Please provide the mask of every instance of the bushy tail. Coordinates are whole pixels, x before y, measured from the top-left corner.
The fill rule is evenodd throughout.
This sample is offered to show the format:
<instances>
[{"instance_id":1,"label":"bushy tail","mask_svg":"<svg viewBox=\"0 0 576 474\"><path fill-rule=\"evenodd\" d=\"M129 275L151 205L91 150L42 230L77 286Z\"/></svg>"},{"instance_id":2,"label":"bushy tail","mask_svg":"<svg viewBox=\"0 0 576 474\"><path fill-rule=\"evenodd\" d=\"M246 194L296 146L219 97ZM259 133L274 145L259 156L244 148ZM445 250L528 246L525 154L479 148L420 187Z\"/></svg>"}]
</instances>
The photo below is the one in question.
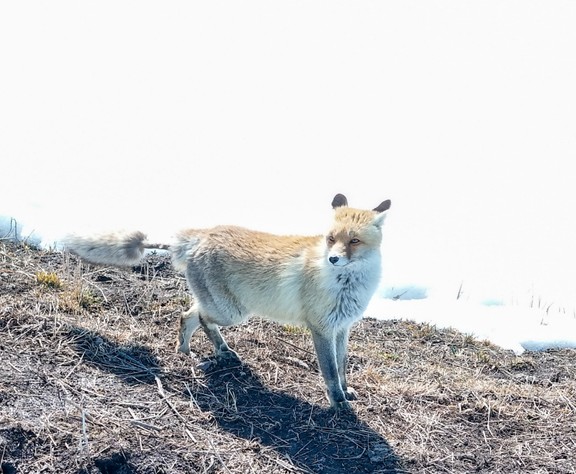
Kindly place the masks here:
<instances>
[{"instance_id":1,"label":"bushy tail","mask_svg":"<svg viewBox=\"0 0 576 474\"><path fill-rule=\"evenodd\" d=\"M166 244L154 244L146 241L146 235L139 231L125 233L119 232L104 234L88 237L76 235L69 235L64 240L64 247L71 252L90 262L94 263L121 266L131 266L139 263L143 256L145 249L162 249L167 250L171 247Z\"/></svg>"}]
</instances>

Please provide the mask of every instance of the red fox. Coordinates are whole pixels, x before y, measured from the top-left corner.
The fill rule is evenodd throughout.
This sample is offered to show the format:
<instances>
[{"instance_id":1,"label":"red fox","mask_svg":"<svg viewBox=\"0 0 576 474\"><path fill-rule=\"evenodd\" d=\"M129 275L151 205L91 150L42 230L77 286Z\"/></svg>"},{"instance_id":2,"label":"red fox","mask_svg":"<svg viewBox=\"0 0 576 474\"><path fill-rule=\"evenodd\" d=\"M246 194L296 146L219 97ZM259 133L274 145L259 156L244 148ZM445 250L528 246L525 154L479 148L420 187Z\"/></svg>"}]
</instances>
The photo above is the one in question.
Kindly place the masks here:
<instances>
[{"instance_id":1,"label":"red fox","mask_svg":"<svg viewBox=\"0 0 576 474\"><path fill-rule=\"evenodd\" d=\"M381 254L382 226L391 202L387 199L372 210L360 210L349 207L345 196L337 193L332 202L334 213L332 226L323 236L283 236L232 226L220 226L208 229L192 229L180 231L174 244L149 243L142 232L86 237L72 236L67 239L66 247L86 260L101 264L134 265L140 260L145 249L166 249L171 252L174 266L185 274L194 301L191 308L181 316L177 350L189 354L191 336L200 326L214 345L217 358L238 358L237 354L229 347L220 333L219 326L236 325L254 314L284 323L303 325L310 330L330 403L335 409L350 408L349 401L356 398L355 391L347 386L346 373L348 337L352 325L361 318L379 283L381 268Z\"/></svg>"}]
</instances>

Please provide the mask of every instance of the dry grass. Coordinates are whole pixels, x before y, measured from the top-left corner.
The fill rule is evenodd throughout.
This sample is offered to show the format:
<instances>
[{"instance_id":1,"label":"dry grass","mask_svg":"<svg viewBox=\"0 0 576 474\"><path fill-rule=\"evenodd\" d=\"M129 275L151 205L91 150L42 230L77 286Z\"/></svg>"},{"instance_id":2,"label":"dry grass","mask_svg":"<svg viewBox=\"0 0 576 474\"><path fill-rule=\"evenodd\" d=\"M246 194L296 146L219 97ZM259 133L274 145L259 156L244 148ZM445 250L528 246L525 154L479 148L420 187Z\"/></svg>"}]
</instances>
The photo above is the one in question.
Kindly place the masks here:
<instances>
[{"instance_id":1,"label":"dry grass","mask_svg":"<svg viewBox=\"0 0 576 474\"><path fill-rule=\"evenodd\" d=\"M69 255L37 251L0 242L0 472L6 473L287 473L296 472L355 473L468 473L576 473L576 351L568 350L526 354L519 357L454 331L439 331L430 326L392 321L363 320L353 330L350 348L350 383L360 392L354 414L335 416L328 408L309 336L304 330L256 320L223 332L245 362L231 367L213 364L209 343L202 333L194 336L195 360L173 353L178 314L190 304L184 282L165 258L151 256L142 267L126 270L88 266Z\"/></svg>"}]
</instances>

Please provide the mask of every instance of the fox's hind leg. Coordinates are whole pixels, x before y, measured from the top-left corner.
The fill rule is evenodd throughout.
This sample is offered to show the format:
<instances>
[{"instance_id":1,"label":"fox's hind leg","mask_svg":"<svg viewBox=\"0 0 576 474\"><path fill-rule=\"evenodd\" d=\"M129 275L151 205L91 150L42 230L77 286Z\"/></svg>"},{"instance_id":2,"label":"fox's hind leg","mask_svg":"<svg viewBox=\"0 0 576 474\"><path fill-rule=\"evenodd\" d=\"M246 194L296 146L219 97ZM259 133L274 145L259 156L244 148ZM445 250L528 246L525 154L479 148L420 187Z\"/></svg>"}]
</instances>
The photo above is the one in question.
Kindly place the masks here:
<instances>
[{"instance_id":1,"label":"fox's hind leg","mask_svg":"<svg viewBox=\"0 0 576 474\"><path fill-rule=\"evenodd\" d=\"M180 320L180 325L177 344L177 351L190 355L190 340L192 336L201 325L199 312L195 303L190 309L182 314Z\"/></svg>"},{"instance_id":2,"label":"fox's hind leg","mask_svg":"<svg viewBox=\"0 0 576 474\"><path fill-rule=\"evenodd\" d=\"M238 355L230 348L222 336L218 325L208 321L202 316L200 316L200 323L207 336L213 344L215 349L216 358L225 360L234 359L239 360Z\"/></svg>"}]
</instances>

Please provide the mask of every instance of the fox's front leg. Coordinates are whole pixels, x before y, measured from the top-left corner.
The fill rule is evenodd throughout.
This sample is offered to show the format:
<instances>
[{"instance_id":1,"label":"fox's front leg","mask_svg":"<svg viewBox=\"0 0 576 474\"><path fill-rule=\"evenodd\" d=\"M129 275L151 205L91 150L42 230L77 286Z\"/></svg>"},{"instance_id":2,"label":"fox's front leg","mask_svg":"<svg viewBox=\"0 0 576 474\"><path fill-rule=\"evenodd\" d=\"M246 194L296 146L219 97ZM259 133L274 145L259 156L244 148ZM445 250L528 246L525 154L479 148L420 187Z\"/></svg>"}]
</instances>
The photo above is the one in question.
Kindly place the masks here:
<instances>
[{"instance_id":1,"label":"fox's front leg","mask_svg":"<svg viewBox=\"0 0 576 474\"><path fill-rule=\"evenodd\" d=\"M355 390L347 385L347 380L346 376L348 355L348 344L350 329L348 326L347 328L343 329L336 334L336 355L340 384L347 400L357 400L357 395Z\"/></svg>"},{"instance_id":2,"label":"fox's front leg","mask_svg":"<svg viewBox=\"0 0 576 474\"><path fill-rule=\"evenodd\" d=\"M316 329L311 329L314 344L320 369L327 388L327 393L332 407L337 410L344 409L350 409L350 406L341 384L337 362L336 349L336 335L332 332L326 334Z\"/></svg>"}]
</instances>

